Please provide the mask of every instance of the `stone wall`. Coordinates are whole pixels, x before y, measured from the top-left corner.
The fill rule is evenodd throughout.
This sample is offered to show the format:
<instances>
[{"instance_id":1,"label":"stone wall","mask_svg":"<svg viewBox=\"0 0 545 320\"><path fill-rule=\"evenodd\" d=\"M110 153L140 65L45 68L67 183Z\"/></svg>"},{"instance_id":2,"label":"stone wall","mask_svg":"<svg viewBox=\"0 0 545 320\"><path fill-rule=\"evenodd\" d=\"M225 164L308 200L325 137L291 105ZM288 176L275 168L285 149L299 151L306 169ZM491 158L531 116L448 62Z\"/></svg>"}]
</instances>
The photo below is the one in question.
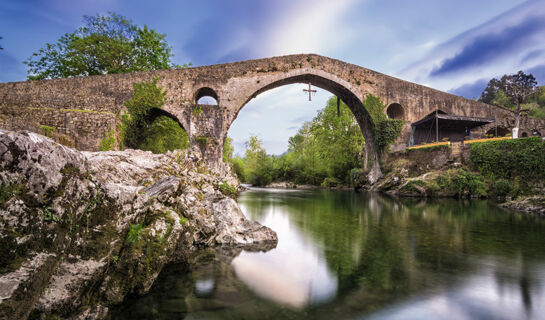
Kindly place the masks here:
<instances>
[{"instance_id":1,"label":"stone wall","mask_svg":"<svg viewBox=\"0 0 545 320\"><path fill-rule=\"evenodd\" d=\"M231 125L240 111L248 102L259 94L277 87L294 83L310 83L340 97L354 113L366 138L370 137L367 125L367 113L361 102L368 93L380 97L387 107L394 102L402 106L405 123L402 134L396 145L397 150L407 144L410 133L410 123L418 120L437 109L456 115L496 118L501 126L512 127L513 113L509 110L492 106L391 77L374 71L333 59L311 54L301 54L184 69L72 78L41 81L32 81L0 84L0 106L13 110L11 116L5 116L0 124L3 128L35 130L37 124L51 123L60 131L65 131L79 141L78 147L85 150L96 150L99 141L109 129L118 114L124 110L124 104L130 97L135 83L157 79L160 86L167 90L167 101L164 109L176 117L188 132L192 146L203 140L198 137L208 137L210 142L203 151L212 163L220 160L224 140ZM198 91L205 88L218 99L218 106L206 107L198 117L190 111L195 105ZM536 129L545 134L545 121L523 120L520 134ZM63 119L68 110L74 109L82 111L77 115L73 114L74 128L68 130ZM44 112L27 112L22 109L37 110L34 108L57 109L60 115ZM83 110L104 112L98 116L92 112L85 113ZM84 125L88 118L91 123L88 127Z\"/></svg>"},{"instance_id":2,"label":"stone wall","mask_svg":"<svg viewBox=\"0 0 545 320\"><path fill-rule=\"evenodd\" d=\"M98 150L100 141L109 130L117 126L117 116L109 112L71 109L62 109L31 107L12 107L0 106L0 128L11 130L27 130L43 134L45 133L41 126L54 127L53 138L66 145L82 150Z\"/></svg>"}]
</instances>

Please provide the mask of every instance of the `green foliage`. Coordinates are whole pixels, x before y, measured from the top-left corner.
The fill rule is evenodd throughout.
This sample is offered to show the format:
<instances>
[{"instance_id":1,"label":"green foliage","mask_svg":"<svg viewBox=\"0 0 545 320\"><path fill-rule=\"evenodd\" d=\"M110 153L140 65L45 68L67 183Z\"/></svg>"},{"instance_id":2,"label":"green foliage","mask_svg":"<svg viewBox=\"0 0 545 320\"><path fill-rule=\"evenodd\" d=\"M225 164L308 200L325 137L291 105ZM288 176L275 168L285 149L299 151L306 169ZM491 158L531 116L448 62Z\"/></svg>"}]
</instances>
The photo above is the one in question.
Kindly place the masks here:
<instances>
[{"instance_id":1,"label":"green foliage","mask_svg":"<svg viewBox=\"0 0 545 320\"><path fill-rule=\"evenodd\" d=\"M200 105L195 105L191 107L191 114L196 117L200 116L203 112L202 106Z\"/></svg>"},{"instance_id":2,"label":"green foliage","mask_svg":"<svg viewBox=\"0 0 545 320\"><path fill-rule=\"evenodd\" d=\"M399 119L387 119L378 123L377 128L377 133L376 137L377 147L381 149L385 148L396 141L396 140L400 135L403 127L404 121Z\"/></svg>"},{"instance_id":3,"label":"green foliage","mask_svg":"<svg viewBox=\"0 0 545 320\"><path fill-rule=\"evenodd\" d=\"M321 184L322 187L331 188L333 188L338 186L341 184L339 180L333 177L326 177Z\"/></svg>"},{"instance_id":4,"label":"green foliage","mask_svg":"<svg viewBox=\"0 0 545 320\"><path fill-rule=\"evenodd\" d=\"M234 151L234 147L232 144L233 139L229 137L226 137L224 142L222 158L224 162L229 163L232 161Z\"/></svg>"},{"instance_id":5,"label":"green foliage","mask_svg":"<svg viewBox=\"0 0 545 320\"><path fill-rule=\"evenodd\" d=\"M499 179L495 181L494 186L494 190L496 195L499 196L505 196L509 194L513 191L513 187L512 187L510 182L504 179Z\"/></svg>"},{"instance_id":6,"label":"green foliage","mask_svg":"<svg viewBox=\"0 0 545 320\"><path fill-rule=\"evenodd\" d=\"M131 224L129 231L126 238L126 243L131 245L137 242L142 239L143 224Z\"/></svg>"},{"instance_id":7,"label":"green foliage","mask_svg":"<svg viewBox=\"0 0 545 320\"><path fill-rule=\"evenodd\" d=\"M411 180L401 187L400 192L401 192L405 194L417 194L421 193L421 188L425 187L425 183L421 180Z\"/></svg>"},{"instance_id":8,"label":"green foliage","mask_svg":"<svg viewBox=\"0 0 545 320\"><path fill-rule=\"evenodd\" d=\"M39 127L42 131L43 135L47 137L52 137L53 133L55 132L55 128L51 126L44 125L40 125Z\"/></svg>"},{"instance_id":9,"label":"green foliage","mask_svg":"<svg viewBox=\"0 0 545 320\"><path fill-rule=\"evenodd\" d=\"M115 132L112 128L104 137L100 140L99 151L107 151L114 150L115 144L116 143Z\"/></svg>"},{"instance_id":10,"label":"green foliage","mask_svg":"<svg viewBox=\"0 0 545 320\"><path fill-rule=\"evenodd\" d=\"M439 175L436 179L439 189L445 192L455 194L453 195L460 198L472 195L472 196L485 197L487 194L488 188L484 182L484 179L481 175L470 172L463 169L449 169L443 174Z\"/></svg>"},{"instance_id":11,"label":"green foliage","mask_svg":"<svg viewBox=\"0 0 545 320\"><path fill-rule=\"evenodd\" d=\"M158 78L148 82L138 83L134 85L134 92L130 100L125 103L129 113L123 116L121 122L122 142L122 147L151 151L155 153L163 153L167 151L178 149L186 149L189 145L189 140L186 132L179 125L176 121L164 115L154 116L156 110L161 109L166 100L166 91L157 85Z\"/></svg>"},{"instance_id":12,"label":"green foliage","mask_svg":"<svg viewBox=\"0 0 545 320\"><path fill-rule=\"evenodd\" d=\"M10 184L4 184L0 185L0 207L14 196L22 193L24 188L23 184L17 183L12 183Z\"/></svg>"},{"instance_id":13,"label":"green foliage","mask_svg":"<svg viewBox=\"0 0 545 320\"><path fill-rule=\"evenodd\" d=\"M340 106L340 115L337 114L336 98L332 97L325 108L319 112L313 120L304 124L296 134L289 139L288 152L278 156L268 156L257 137L251 137L246 143L247 148L244 158L237 157L230 160L233 170L242 181L258 185L265 185L275 181L289 181L299 184L308 184L319 185L328 177L327 183L334 181L338 185L351 183L351 169L362 167L362 151L364 147L364 139L358 124L350 109L342 102Z\"/></svg>"},{"instance_id":14,"label":"green foliage","mask_svg":"<svg viewBox=\"0 0 545 320\"><path fill-rule=\"evenodd\" d=\"M60 219L54 211L48 206L47 206L43 208L42 213L42 218L47 222L59 222L60 220Z\"/></svg>"},{"instance_id":15,"label":"green foliage","mask_svg":"<svg viewBox=\"0 0 545 320\"><path fill-rule=\"evenodd\" d=\"M497 105L514 110L518 113L522 110L527 110L530 117L541 119L545 119L545 86L538 87L535 78L532 74L525 74L521 70L517 73L512 75L505 75L500 79L491 79L481 95L479 101L487 103Z\"/></svg>"},{"instance_id":16,"label":"green foliage","mask_svg":"<svg viewBox=\"0 0 545 320\"><path fill-rule=\"evenodd\" d=\"M202 136L200 136L196 138L197 142L201 148L205 148L208 144L208 137Z\"/></svg>"},{"instance_id":17,"label":"green foliage","mask_svg":"<svg viewBox=\"0 0 545 320\"><path fill-rule=\"evenodd\" d=\"M471 155L470 160L474 167L486 176L495 179L501 178L511 180L516 177L520 177L528 181L545 180L545 143L538 137L532 137L530 138L505 140L475 143L471 144Z\"/></svg>"},{"instance_id":18,"label":"green foliage","mask_svg":"<svg viewBox=\"0 0 545 320\"><path fill-rule=\"evenodd\" d=\"M503 90L499 90L494 96L493 101L492 99L491 104L497 105L508 108L513 110L517 107L516 106L512 101L512 99L508 96L507 96Z\"/></svg>"},{"instance_id":19,"label":"green foliage","mask_svg":"<svg viewBox=\"0 0 545 320\"><path fill-rule=\"evenodd\" d=\"M364 106L368 112L370 117L370 124L371 130L375 144L379 151L384 150L400 136L404 122L398 119L388 119L384 113L385 106L378 97L368 94L363 102Z\"/></svg>"},{"instance_id":20,"label":"green foliage","mask_svg":"<svg viewBox=\"0 0 545 320\"><path fill-rule=\"evenodd\" d=\"M185 149L189 147L189 141L187 133L181 128L177 122L166 116L159 116L153 121L145 131L145 136L138 146L138 149L149 151L158 154L173 150L181 149Z\"/></svg>"},{"instance_id":21,"label":"green foliage","mask_svg":"<svg viewBox=\"0 0 545 320\"><path fill-rule=\"evenodd\" d=\"M64 34L55 44L48 43L25 62L28 67L28 79L46 79L132 72L136 71L168 69L176 66L171 64L170 60L172 56L171 49L165 40L165 36L146 26L142 28L135 25L125 17L114 13L109 13L108 15L84 16L83 20L84 25L73 32Z\"/></svg>"},{"instance_id":22,"label":"green foliage","mask_svg":"<svg viewBox=\"0 0 545 320\"><path fill-rule=\"evenodd\" d=\"M236 188L228 184L227 182L223 181L219 186L219 190L225 195L231 197L236 196L237 193Z\"/></svg>"},{"instance_id":23,"label":"green foliage","mask_svg":"<svg viewBox=\"0 0 545 320\"><path fill-rule=\"evenodd\" d=\"M180 216L179 221L182 226L184 226L188 224L189 222L189 221L186 217L182 216Z\"/></svg>"}]
</instances>

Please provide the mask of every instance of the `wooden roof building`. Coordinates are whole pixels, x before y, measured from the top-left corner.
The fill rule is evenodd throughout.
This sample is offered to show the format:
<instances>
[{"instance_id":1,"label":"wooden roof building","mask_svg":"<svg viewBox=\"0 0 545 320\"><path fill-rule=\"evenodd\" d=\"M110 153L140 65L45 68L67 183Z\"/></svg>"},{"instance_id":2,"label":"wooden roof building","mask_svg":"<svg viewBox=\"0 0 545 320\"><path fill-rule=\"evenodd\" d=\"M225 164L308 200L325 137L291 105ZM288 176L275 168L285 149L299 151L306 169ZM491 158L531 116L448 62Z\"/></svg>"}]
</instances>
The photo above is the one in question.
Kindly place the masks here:
<instances>
[{"instance_id":1,"label":"wooden roof building","mask_svg":"<svg viewBox=\"0 0 545 320\"><path fill-rule=\"evenodd\" d=\"M494 119L475 117L462 116L454 115L450 115L440 110L436 110L422 119L411 124L412 129L409 146L432 142L440 141L447 137L449 141L462 141L471 136L471 129L494 122Z\"/></svg>"}]
</instances>

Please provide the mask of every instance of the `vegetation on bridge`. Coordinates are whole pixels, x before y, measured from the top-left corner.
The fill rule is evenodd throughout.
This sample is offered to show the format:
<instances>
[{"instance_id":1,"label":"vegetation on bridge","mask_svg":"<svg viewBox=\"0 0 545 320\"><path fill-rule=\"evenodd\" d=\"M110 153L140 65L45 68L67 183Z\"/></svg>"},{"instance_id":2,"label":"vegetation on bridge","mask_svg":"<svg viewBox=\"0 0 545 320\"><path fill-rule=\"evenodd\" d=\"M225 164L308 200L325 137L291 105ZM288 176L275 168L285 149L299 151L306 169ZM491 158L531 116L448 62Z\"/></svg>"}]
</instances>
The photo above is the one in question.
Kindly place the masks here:
<instances>
[{"instance_id":1,"label":"vegetation on bridge","mask_svg":"<svg viewBox=\"0 0 545 320\"><path fill-rule=\"evenodd\" d=\"M369 94L363 102L363 104L370 116L370 123L374 141L377 148L382 151L395 141L400 136L404 121L399 119L388 119L384 112L385 106L379 98L373 95Z\"/></svg>"},{"instance_id":2,"label":"vegetation on bridge","mask_svg":"<svg viewBox=\"0 0 545 320\"><path fill-rule=\"evenodd\" d=\"M134 88L134 92L130 100L125 103L128 113L121 116L121 122L117 129L120 136L119 144L121 149L129 148L150 151L154 153L165 153L166 151L178 149L186 149L189 145L188 135L176 120L165 115L161 115L157 116L157 110L162 109L166 99L166 91L157 85L157 78L152 81L135 84ZM115 130L110 130L101 141L100 146L101 151L111 150L115 149L117 142Z\"/></svg>"},{"instance_id":3,"label":"vegetation on bridge","mask_svg":"<svg viewBox=\"0 0 545 320\"><path fill-rule=\"evenodd\" d=\"M122 147L151 151L154 153L163 153L170 150L181 149L186 149L189 145L189 141L188 136L184 129L174 120L164 115L153 117L154 110L162 108L166 100L166 91L157 85L157 78L150 82L143 82L134 86L134 93L131 99L126 102L126 107L130 113L123 115L121 124L122 140Z\"/></svg>"}]
</instances>

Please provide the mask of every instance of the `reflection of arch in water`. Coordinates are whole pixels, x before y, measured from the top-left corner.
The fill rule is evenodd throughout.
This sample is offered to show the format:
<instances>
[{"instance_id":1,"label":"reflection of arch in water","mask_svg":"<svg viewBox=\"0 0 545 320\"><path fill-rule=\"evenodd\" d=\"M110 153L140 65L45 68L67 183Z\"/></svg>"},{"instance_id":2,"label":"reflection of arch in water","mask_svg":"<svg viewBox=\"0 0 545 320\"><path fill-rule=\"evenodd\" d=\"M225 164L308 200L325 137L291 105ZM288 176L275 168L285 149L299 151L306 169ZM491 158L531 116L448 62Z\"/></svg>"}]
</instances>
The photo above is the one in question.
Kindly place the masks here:
<instances>
[{"instance_id":1,"label":"reflection of arch in water","mask_svg":"<svg viewBox=\"0 0 545 320\"><path fill-rule=\"evenodd\" d=\"M486 130L486 135L491 135L495 137L503 137L511 134L511 130L504 127L497 126L499 127L495 128L497 127L493 127L487 131ZM497 135L496 133L497 131Z\"/></svg>"},{"instance_id":2,"label":"reflection of arch in water","mask_svg":"<svg viewBox=\"0 0 545 320\"><path fill-rule=\"evenodd\" d=\"M404 108L398 103L393 103L389 105L386 110L387 117L390 119L403 119L405 118L404 113Z\"/></svg>"}]
</instances>

